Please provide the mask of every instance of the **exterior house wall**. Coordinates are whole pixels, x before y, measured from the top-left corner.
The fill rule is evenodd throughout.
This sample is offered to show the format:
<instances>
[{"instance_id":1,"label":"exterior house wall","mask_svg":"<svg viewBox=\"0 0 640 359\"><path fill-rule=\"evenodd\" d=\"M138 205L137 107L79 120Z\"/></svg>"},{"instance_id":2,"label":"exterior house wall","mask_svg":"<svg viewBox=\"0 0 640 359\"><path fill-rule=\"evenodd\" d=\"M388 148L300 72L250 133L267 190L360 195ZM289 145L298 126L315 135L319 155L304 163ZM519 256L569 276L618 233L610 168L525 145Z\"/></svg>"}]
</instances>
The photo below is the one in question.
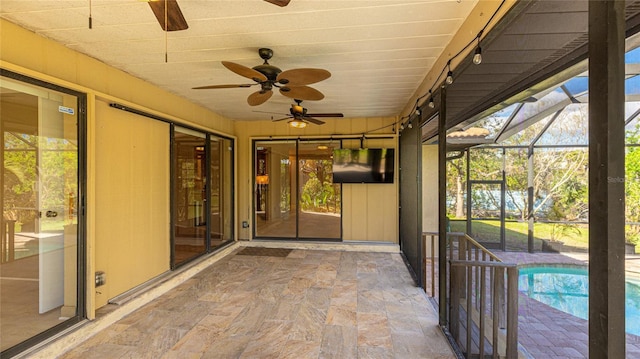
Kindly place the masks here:
<instances>
[{"instance_id":1,"label":"exterior house wall","mask_svg":"<svg viewBox=\"0 0 640 359\"><path fill-rule=\"evenodd\" d=\"M422 197L421 201L422 207L422 228L423 232L438 233L439 228L438 213L439 209L438 176L438 145L422 145ZM432 251L437 255L437 239L435 242L435 247L432 249L429 238L424 249L426 257L431 257Z\"/></svg>"},{"instance_id":2,"label":"exterior house wall","mask_svg":"<svg viewBox=\"0 0 640 359\"><path fill-rule=\"evenodd\" d=\"M86 195L87 255L87 316L93 319L96 309L106 304L107 300L144 282L169 269L169 212L169 159L169 124L111 108L109 104L114 102L195 127L233 137L234 126L232 121L153 85L4 20L0 19L0 67L5 69L87 94L87 191ZM93 278L95 271L105 271L107 284L96 289Z\"/></svg>"},{"instance_id":3,"label":"exterior house wall","mask_svg":"<svg viewBox=\"0 0 640 359\"><path fill-rule=\"evenodd\" d=\"M422 227L424 232L438 232L438 173L438 145L422 145L422 211L423 215L422 222Z\"/></svg>"},{"instance_id":4,"label":"exterior house wall","mask_svg":"<svg viewBox=\"0 0 640 359\"><path fill-rule=\"evenodd\" d=\"M327 119L325 124L319 126L311 124L303 129L292 128L284 121L277 122L267 121L237 121L236 130L239 140L238 160L239 166L237 170L239 191L238 211L239 215L238 222L246 221L251 224L253 185L252 176L253 172L252 141L256 139L263 140L271 138L317 138L338 140L345 137L352 138L342 140L342 148L360 148L361 144L360 139L351 139L366 134L367 138L363 142L364 147L375 148L397 148L398 139L393 130L394 117L383 118L343 119ZM398 151L395 150L396 159L395 180L393 184L342 184L342 225L344 241L361 241L398 243ZM242 228L238 226L239 240L251 240L253 232L251 228Z\"/></svg>"},{"instance_id":5,"label":"exterior house wall","mask_svg":"<svg viewBox=\"0 0 640 359\"><path fill-rule=\"evenodd\" d=\"M94 318L96 309L106 304L107 300L169 270L170 233L169 124L112 108L108 105L114 102L193 127L239 139L236 143L236 192L236 239L251 239L251 229L242 229L240 223L244 220L250 221L252 204L252 140L272 137L347 136L352 138L366 133L365 147L384 147L397 148L397 139L391 128L396 118L330 119L322 126L311 125L302 130L290 128L285 122L257 121L232 121L187 100L160 89L151 84L0 18L0 66L5 69L87 94L87 191L86 195L87 311L89 318ZM394 185L372 184L361 185L343 184L343 240L348 241L377 241L397 243L398 168ZM105 271L107 283L98 290L94 286L93 275L97 271ZM360 148L360 140L345 140L342 147Z\"/></svg>"}]
</instances>

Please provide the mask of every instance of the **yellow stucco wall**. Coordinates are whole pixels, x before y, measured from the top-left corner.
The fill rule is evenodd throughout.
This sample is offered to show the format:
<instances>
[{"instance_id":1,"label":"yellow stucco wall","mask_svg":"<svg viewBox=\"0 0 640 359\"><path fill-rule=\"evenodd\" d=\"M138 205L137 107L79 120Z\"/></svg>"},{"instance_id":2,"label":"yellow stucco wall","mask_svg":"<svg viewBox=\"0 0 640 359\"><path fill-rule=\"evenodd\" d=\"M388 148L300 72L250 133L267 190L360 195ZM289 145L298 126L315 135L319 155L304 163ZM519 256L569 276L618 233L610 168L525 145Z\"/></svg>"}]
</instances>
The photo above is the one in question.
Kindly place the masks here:
<instances>
[{"instance_id":1,"label":"yellow stucco wall","mask_svg":"<svg viewBox=\"0 0 640 359\"><path fill-rule=\"evenodd\" d=\"M105 305L108 299L124 292L168 270L170 258L170 173L169 164L170 144L169 124L112 108L106 102L96 101L96 163L100 164L96 169L95 183L96 187L95 258L95 270L106 272L106 284L96 289L96 308Z\"/></svg>"},{"instance_id":2,"label":"yellow stucco wall","mask_svg":"<svg viewBox=\"0 0 640 359\"><path fill-rule=\"evenodd\" d=\"M267 121L237 121L236 132L238 136L238 190L239 194L238 209L238 227L239 239L247 240L252 239L252 228L241 228L242 221L252 222L252 197L253 193L252 182L253 166L252 139L287 138L291 139L320 137L326 139L331 138L356 137L366 134L367 138L364 142L364 147L375 148L397 148L397 138L393 131L394 118L383 118L343 119L327 119L322 126L310 125L303 129L294 129L287 125L286 121L277 122ZM396 153L395 184L342 184L342 228L344 241L398 242L398 150ZM343 140L343 148L360 148L360 139L356 140Z\"/></svg>"},{"instance_id":3,"label":"yellow stucco wall","mask_svg":"<svg viewBox=\"0 0 640 359\"><path fill-rule=\"evenodd\" d=\"M439 199L438 188L438 145L423 145L422 148L422 228L423 232L438 232L438 203Z\"/></svg>"},{"instance_id":4,"label":"yellow stucco wall","mask_svg":"<svg viewBox=\"0 0 640 359\"><path fill-rule=\"evenodd\" d=\"M94 59L74 51L4 20L0 20L0 67L15 72L87 94L87 190L86 205L87 227L87 316L93 319L96 309L105 304L108 299L140 284L169 269L169 132L167 123L155 121L108 107L109 102L116 102L185 124L233 137L234 125L232 121ZM107 284L96 289L92 277L96 271L105 271Z\"/></svg>"},{"instance_id":5,"label":"yellow stucco wall","mask_svg":"<svg viewBox=\"0 0 640 359\"><path fill-rule=\"evenodd\" d=\"M252 197L252 140L273 137L346 136L384 136L392 139L367 139L365 147L398 147L391 125L395 118L337 119L320 126L311 125L303 130L289 128L285 122L257 121L235 122L98 61L8 22L0 19L0 67L87 94L87 188L86 207L87 229L87 310L89 318L94 318L96 310L109 299L169 269L169 179L168 125L107 107L109 103L115 102L195 127L239 139L236 144L236 238L251 239L251 231L241 228L240 222L251 219ZM396 159L396 180L394 185L343 185L343 240L397 242L398 172ZM106 271L107 285L95 289L93 279L95 271ZM344 147L359 147L359 141L345 142Z\"/></svg>"}]
</instances>

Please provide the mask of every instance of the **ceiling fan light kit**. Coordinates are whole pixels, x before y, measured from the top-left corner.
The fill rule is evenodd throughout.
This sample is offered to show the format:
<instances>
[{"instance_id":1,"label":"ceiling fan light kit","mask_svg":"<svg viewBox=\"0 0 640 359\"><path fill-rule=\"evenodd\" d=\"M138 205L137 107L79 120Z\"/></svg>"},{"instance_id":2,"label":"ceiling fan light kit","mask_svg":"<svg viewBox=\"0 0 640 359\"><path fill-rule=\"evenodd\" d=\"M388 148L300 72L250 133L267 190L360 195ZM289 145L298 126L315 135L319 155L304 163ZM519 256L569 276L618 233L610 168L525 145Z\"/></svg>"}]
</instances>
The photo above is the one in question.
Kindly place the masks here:
<instances>
[{"instance_id":1,"label":"ceiling fan light kit","mask_svg":"<svg viewBox=\"0 0 640 359\"><path fill-rule=\"evenodd\" d=\"M296 119L292 119L294 120L289 121L289 126L301 129L306 127L307 125L307 123L301 120Z\"/></svg>"},{"instance_id":2,"label":"ceiling fan light kit","mask_svg":"<svg viewBox=\"0 0 640 359\"><path fill-rule=\"evenodd\" d=\"M289 120L288 122L289 126L296 128L304 128L308 123L312 123L317 125L321 125L325 123L325 122L318 119L315 117L328 117L339 118L345 116L341 113L308 113L306 108L301 105L302 100L298 99L295 99L296 104L292 104L289 110L290 114L287 114L285 117L278 119L272 121L276 122L285 120Z\"/></svg>"}]
</instances>

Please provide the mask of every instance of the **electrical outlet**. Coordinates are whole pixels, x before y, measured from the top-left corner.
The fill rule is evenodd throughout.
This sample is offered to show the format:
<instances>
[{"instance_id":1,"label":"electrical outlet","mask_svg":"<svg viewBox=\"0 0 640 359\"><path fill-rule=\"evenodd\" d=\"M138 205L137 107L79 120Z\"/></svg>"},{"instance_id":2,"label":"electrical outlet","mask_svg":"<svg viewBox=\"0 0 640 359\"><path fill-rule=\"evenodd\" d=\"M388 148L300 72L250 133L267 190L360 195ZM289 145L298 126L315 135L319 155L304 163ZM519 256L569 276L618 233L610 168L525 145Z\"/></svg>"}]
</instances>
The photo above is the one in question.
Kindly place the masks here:
<instances>
[{"instance_id":1,"label":"electrical outlet","mask_svg":"<svg viewBox=\"0 0 640 359\"><path fill-rule=\"evenodd\" d=\"M106 276L104 272L102 271L97 271L95 274L95 287L98 287L104 285L106 282Z\"/></svg>"}]
</instances>

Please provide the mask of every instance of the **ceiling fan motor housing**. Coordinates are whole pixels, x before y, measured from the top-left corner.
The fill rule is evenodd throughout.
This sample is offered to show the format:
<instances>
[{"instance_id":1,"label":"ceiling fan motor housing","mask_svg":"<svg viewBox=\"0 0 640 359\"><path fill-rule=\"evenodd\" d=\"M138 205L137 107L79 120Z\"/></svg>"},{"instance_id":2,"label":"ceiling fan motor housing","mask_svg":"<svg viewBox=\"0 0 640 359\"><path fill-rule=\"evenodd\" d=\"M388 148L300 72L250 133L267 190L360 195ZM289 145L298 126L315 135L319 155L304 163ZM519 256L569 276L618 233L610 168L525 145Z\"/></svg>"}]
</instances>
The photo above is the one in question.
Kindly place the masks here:
<instances>
[{"instance_id":1,"label":"ceiling fan motor housing","mask_svg":"<svg viewBox=\"0 0 640 359\"><path fill-rule=\"evenodd\" d=\"M281 69L275 66L268 64L264 64L253 67L253 69L265 75L269 81L275 82L277 77L282 71Z\"/></svg>"}]
</instances>

